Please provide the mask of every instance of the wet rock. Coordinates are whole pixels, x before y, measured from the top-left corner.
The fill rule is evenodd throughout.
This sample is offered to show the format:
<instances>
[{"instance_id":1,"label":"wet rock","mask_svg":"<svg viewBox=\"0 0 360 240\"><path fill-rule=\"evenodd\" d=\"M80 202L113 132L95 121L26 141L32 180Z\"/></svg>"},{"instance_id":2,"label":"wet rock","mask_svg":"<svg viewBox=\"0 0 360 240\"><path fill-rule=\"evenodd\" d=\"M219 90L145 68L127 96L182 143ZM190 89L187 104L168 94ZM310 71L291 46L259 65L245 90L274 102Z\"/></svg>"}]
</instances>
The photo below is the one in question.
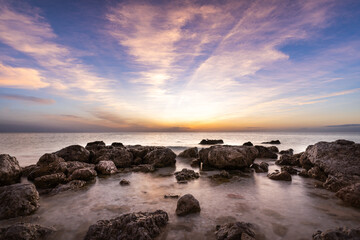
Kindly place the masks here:
<instances>
[{"instance_id":1,"label":"wet rock","mask_svg":"<svg viewBox=\"0 0 360 240\"><path fill-rule=\"evenodd\" d=\"M169 166L174 166L175 162L176 155L171 149L167 148L158 148L146 154L144 158L146 162L146 163L151 164L156 168L168 167Z\"/></svg>"},{"instance_id":2,"label":"wet rock","mask_svg":"<svg viewBox=\"0 0 360 240\"><path fill-rule=\"evenodd\" d=\"M317 232L313 234L312 239L315 240L353 240L360 239L360 228L355 229L351 229L346 227L338 227L340 228L332 229L328 230L324 232L320 231L317 231Z\"/></svg>"},{"instance_id":3,"label":"wet rock","mask_svg":"<svg viewBox=\"0 0 360 240\"><path fill-rule=\"evenodd\" d=\"M71 180L77 180L90 181L94 179L97 175L96 171L94 169L90 168L81 168L74 171L69 178Z\"/></svg>"},{"instance_id":4,"label":"wet rock","mask_svg":"<svg viewBox=\"0 0 360 240\"><path fill-rule=\"evenodd\" d=\"M281 154L293 155L294 150L290 148L291 149L285 150L283 150L278 153Z\"/></svg>"},{"instance_id":5,"label":"wet rock","mask_svg":"<svg viewBox=\"0 0 360 240\"><path fill-rule=\"evenodd\" d=\"M22 167L21 172L22 172L21 175L23 177L28 177L31 172L34 171L35 168L37 167L36 164L34 164L24 167Z\"/></svg>"},{"instance_id":6,"label":"wet rock","mask_svg":"<svg viewBox=\"0 0 360 240\"><path fill-rule=\"evenodd\" d=\"M90 154L90 152L86 149L83 147L79 145L73 145L64 148L54 153L58 156L62 158L66 161L74 161L85 162L89 162Z\"/></svg>"},{"instance_id":7,"label":"wet rock","mask_svg":"<svg viewBox=\"0 0 360 240\"><path fill-rule=\"evenodd\" d=\"M279 151L279 149L275 146L271 146L267 147L269 150L275 153L278 153Z\"/></svg>"},{"instance_id":8,"label":"wet rock","mask_svg":"<svg viewBox=\"0 0 360 240\"><path fill-rule=\"evenodd\" d=\"M0 228L0 239L3 240L42 240L49 239L49 236L56 230L53 228L45 227L40 225L28 223L16 223L16 224L6 227L4 227Z\"/></svg>"},{"instance_id":9,"label":"wet rock","mask_svg":"<svg viewBox=\"0 0 360 240\"><path fill-rule=\"evenodd\" d=\"M36 211L39 207L39 194L33 184L23 184L19 183L16 184L0 187L0 219L4 219L16 217L29 215Z\"/></svg>"},{"instance_id":10,"label":"wet rock","mask_svg":"<svg viewBox=\"0 0 360 240\"><path fill-rule=\"evenodd\" d=\"M254 147L258 150L258 154L257 158L264 158L277 159L277 154L271 151L267 148L262 146L256 146Z\"/></svg>"},{"instance_id":11,"label":"wet rock","mask_svg":"<svg viewBox=\"0 0 360 240\"><path fill-rule=\"evenodd\" d=\"M101 141L96 141L92 142L87 143L86 147L85 145L85 149L87 149L89 151L97 151L104 148L105 146L106 148L106 146L105 142Z\"/></svg>"},{"instance_id":12,"label":"wet rock","mask_svg":"<svg viewBox=\"0 0 360 240\"><path fill-rule=\"evenodd\" d=\"M253 162L258 155L258 151L255 147L239 146L232 146L222 145L224 146L216 145L218 146L213 146L209 148L205 148L199 151L199 156L204 168L208 168L229 169L239 169L249 167Z\"/></svg>"},{"instance_id":13,"label":"wet rock","mask_svg":"<svg viewBox=\"0 0 360 240\"><path fill-rule=\"evenodd\" d=\"M117 239L136 240L141 239L145 240L149 239L153 239L158 236L161 232L163 227L167 224L168 220L168 214L164 211L158 210L154 212L141 212L125 214L113 219L109 220L100 220L95 224L90 226L84 240Z\"/></svg>"},{"instance_id":14,"label":"wet rock","mask_svg":"<svg viewBox=\"0 0 360 240\"><path fill-rule=\"evenodd\" d=\"M55 154L49 153L47 153L41 156L36 164L37 166L42 167L46 167L50 165L56 165L60 164L60 163L65 161L64 159Z\"/></svg>"},{"instance_id":15,"label":"wet rock","mask_svg":"<svg viewBox=\"0 0 360 240\"><path fill-rule=\"evenodd\" d=\"M133 167L132 171L137 172L145 172L143 173L154 172L156 170L154 166L150 164L143 164Z\"/></svg>"},{"instance_id":16,"label":"wet rock","mask_svg":"<svg viewBox=\"0 0 360 240\"><path fill-rule=\"evenodd\" d=\"M225 142L221 139L202 139L200 143L198 144L205 145L209 145L218 144L222 144Z\"/></svg>"},{"instance_id":17,"label":"wet rock","mask_svg":"<svg viewBox=\"0 0 360 240\"><path fill-rule=\"evenodd\" d=\"M72 161L70 162L65 162L60 164L61 166L62 171L69 177L76 170L85 168L94 169L96 165L87 163L81 162Z\"/></svg>"},{"instance_id":18,"label":"wet rock","mask_svg":"<svg viewBox=\"0 0 360 240\"><path fill-rule=\"evenodd\" d=\"M229 172L228 172L224 170L222 170L219 174L215 174L211 176L210 177L210 178L221 179L231 179L232 177Z\"/></svg>"},{"instance_id":19,"label":"wet rock","mask_svg":"<svg viewBox=\"0 0 360 240\"><path fill-rule=\"evenodd\" d=\"M125 146L121 143L119 142L115 142L111 144L112 147L119 148L123 147Z\"/></svg>"},{"instance_id":20,"label":"wet rock","mask_svg":"<svg viewBox=\"0 0 360 240\"><path fill-rule=\"evenodd\" d=\"M251 165L251 169L252 168L254 169L256 173L261 173L268 172L268 166L269 166L266 162L262 162L259 164L255 163Z\"/></svg>"},{"instance_id":21,"label":"wet rock","mask_svg":"<svg viewBox=\"0 0 360 240\"><path fill-rule=\"evenodd\" d=\"M174 199L178 199L179 197L179 195L172 194L171 194L164 195L164 198L167 199L169 198Z\"/></svg>"},{"instance_id":22,"label":"wet rock","mask_svg":"<svg viewBox=\"0 0 360 240\"><path fill-rule=\"evenodd\" d=\"M277 180L290 181L292 180L291 174L285 171L282 172L274 172L270 174L266 175L269 176L267 177L273 180Z\"/></svg>"},{"instance_id":23,"label":"wet rock","mask_svg":"<svg viewBox=\"0 0 360 240\"><path fill-rule=\"evenodd\" d=\"M252 144L249 140L248 142L243 143L243 146L253 146L253 142Z\"/></svg>"},{"instance_id":24,"label":"wet rock","mask_svg":"<svg viewBox=\"0 0 360 240\"><path fill-rule=\"evenodd\" d=\"M343 188L339 190L336 194L337 197L341 199L346 203L354 207L360 208L360 181L359 183L353 184Z\"/></svg>"},{"instance_id":25,"label":"wet rock","mask_svg":"<svg viewBox=\"0 0 360 240\"><path fill-rule=\"evenodd\" d=\"M281 172L285 172L283 171L287 172L292 175L297 175L298 172L299 171L294 168L290 166L284 166L282 167L281 168Z\"/></svg>"},{"instance_id":26,"label":"wet rock","mask_svg":"<svg viewBox=\"0 0 360 240\"><path fill-rule=\"evenodd\" d=\"M351 181L344 176L340 175L341 176L335 176L329 175L323 185L324 188L334 192L336 192L345 187L351 184Z\"/></svg>"},{"instance_id":27,"label":"wet rock","mask_svg":"<svg viewBox=\"0 0 360 240\"><path fill-rule=\"evenodd\" d=\"M32 167L30 173L28 174L28 178L29 180L33 180L36 178L51 174L59 173L63 172L65 168L64 168L62 164L66 165L65 160L58 156L54 154L43 154L45 155L41 156L36 165L36 167Z\"/></svg>"},{"instance_id":28,"label":"wet rock","mask_svg":"<svg viewBox=\"0 0 360 240\"><path fill-rule=\"evenodd\" d=\"M95 165L101 161L113 161L116 167L119 168L125 168L130 167L133 163L133 155L131 152L124 148L104 148L94 153L96 154L94 156L92 160L92 161Z\"/></svg>"},{"instance_id":29,"label":"wet rock","mask_svg":"<svg viewBox=\"0 0 360 240\"><path fill-rule=\"evenodd\" d=\"M301 166L300 162L300 158L302 154L303 153L298 153L300 154L289 155L291 154L284 154L280 156L280 159L275 161L275 164L280 165L300 166Z\"/></svg>"},{"instance_id":30,"label":"wet rock","mask_svg":"<svg viewBox=\"0 0 360 240\"><path fill-rule=\"evenodd\" d=\"M302 169L299 173L298 175L306 178L310 177L307 170L306 169Z\"/></svg>"},{"instance_id":31,"label":"wet rock","mask_svg":"<svg viewBox=\"0 0 360 240\"><path fill-rule=\"evenodd\" d=\"M323 182L326 181L327 177L327 176L322 169L319 168L321 167L316 166L312 167L308 172L308 175L312 178L316 179Z\"/></svg>"},{"instance_id":32,"label":"wet rock","mask_svg":"<svg viewBox=\"0 0 360 240\"><path fill-rule=\"evenodd\" d=\"M118 183L123 186L130 185L130 181L126 180L127 179L123 179Z\"/></svg>"},{"instance_id":33,"label":"wet rock","mask_svg":"<svg viewBox=\"0 0 360 240\"><path fill-rule=\"evenodd\" d=\"M21 172L21 168L16 158L11 156L7 154L0 154L0 186L2 186L16 183L20 182Z\"/></svg>"},{"instance_id":34,"label":"wet rock","mask_svg":"<svg viewBox=\"0 0 360 240\"><path fill-rule=\"evenodd\" d=\"M262 142L262 144L280 144L282 143L278 140L272 140L268 142Z\"/></svg>"},{"instance_id":35,"label":"wet rock","mask_svg":"<svg viewBox=\"0 0 360 240\"><path fill-rule=\"evenodd\" d=\"M114 174L117 173L117 169L113 161L101 161L96 165L95 169L99 174L108 175Z\"/></svg>"},{"instance_id":36,"label":"wet rock","mask_svg":"<svg viewBox=\"0 0 360 240\"><path fill-rule=\"evenodd\" d=\"M34 179L34 183L37 188L45 189L48 188L53 188L62 183L65 183L66 181L66 175L63 173L55 173L53 174L45 175Z\"/></svg>"},{"instance_id":37,"label":"wet rock","mask_svg":"<svg viewBox=\"0 0 360 240\"><path fill-rule=\"evenodd\" d=\"M187 215L191 213L196 213L201 211L199 202L198 200L194 198L194 196L190 194L186 194L179 199L177 203L176 214L179 216L183 216Z\"/></svg>"},{"instance_id":38,"label":"wet rock","mask_svg":"<svg viewBox=\"0 0 360 240\"><path fill-rule=\"evenodd\" d=\"M260 168L265 172L269 172L268 171L269 164L265 162L261 162L260 164Z\"/></svg>"},{"instance_id":39,"label":"wet rock","mask_svg":"<svg viewBox=\"0 0 360 240\"><path fill-rule=\"evenodd\" d=\"M194 148L189 148L185 150L178 155L179 157L188 158L198 158L199 154L198 156L198 148L196 147L192 147Z\"/></svg>"},{"instance_id":40,"label":"wet rock","mask_svg":"<svg viewBox=\"0 0 360 240\"><path fill-rule=\"evenodd\" d=\"M193 170L187 169L185 168L178 172L176 172L174 173L175 177L176 177L177 181L186 181L196 179L200 177L199 173L197 173Z\"/></svg>"},{"instance_id":41,"label":"wet rock","mask_svg":"<svg viewBox=\"0 0 360 240\"><path fill-rule=\"evenodd\" d=\"M190 166L194 168L199 167L200 167L200 160L198 159L194 159L194 161L193 159L190 165Z\"/></svg>"},{"instance_id":42,"label":"wet rock","mask_svg":"<svg viewBox=\"0 0 360 240\"><path fill-rule=\"evenodd\" d=\"M78 190L82 188L86 185L87 182L86 181L78 180L74 180L65 184L61 184L56 187L50 191L50 194L58 194L58 193L70 190Z\"/></svg>"},{"instance_id":43,"label":"wet rock","mask_svg":"<svg viewBox=\"0 0 360 240\"><path fill-rule=\"evenodd\" d=\"M255 236L254 227L251 223L240 222L236 222L234 223L229 223L222 225L217 225L215 235L217 240L255 240Z\"/></svg>"}]
</instances>

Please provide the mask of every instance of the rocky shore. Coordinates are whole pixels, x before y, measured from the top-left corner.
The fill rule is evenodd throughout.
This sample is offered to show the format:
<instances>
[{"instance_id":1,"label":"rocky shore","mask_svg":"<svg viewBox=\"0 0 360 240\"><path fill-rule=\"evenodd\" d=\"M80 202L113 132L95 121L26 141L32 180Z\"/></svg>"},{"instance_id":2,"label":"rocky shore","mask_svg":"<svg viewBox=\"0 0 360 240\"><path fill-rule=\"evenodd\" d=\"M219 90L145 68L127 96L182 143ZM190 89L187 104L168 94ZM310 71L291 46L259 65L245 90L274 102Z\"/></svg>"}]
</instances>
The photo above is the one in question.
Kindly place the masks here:
<instances>
[{"instance_id":1,"label":"rocky shore","mask_svg":"<svg viewBox=\"0 0 360 240\"><path fill-rule=\"evenodd\" d=\"M134 172L152 173L159 169L175 166L177 157L185 159L189 159L189 169L185 168L173 174L178 183L186 183L190 181L198 181L206 171L217 170L221 172L208 177L215 180L224 179L228 181L252 172L256 174L267 173L269 169L268 160L273 161L282 168L266 175L270 180L285 181L291 184L292 176L297 175L316 179L322 187L332 192L349 207L360 208L360 144L345 140L338 140L333 142L319 142L306 148L305 152L296 154L290 149L281 151L275 146L260 146L247 142L240 146L220 145L215 145L198 150L196 147L187 149L177 155L169 148L157 146L143 146L137 145L125 146L121 143L117 142L108 146L102 141L89 142L85 147L78 145L69 146L52 153L47 153L40 157L36 164L21 168L15 157L5 154L0 154L0 220L14 218L15 224L8 226L0 227L0 239L50 239L56 229L50 226L43 226L27 223L22 223L20 217L31 215L40 208L39 199L44 195L55 195L61 192L78 190L94 183L98 177ZM101 220L89 227L85 239L154 239L162 233L166 225L170 221L168 213L162 210L151 212L136 212L124 214L109 220ZM254 223L242 222L230 222L214 227L213 237L217 239L263 239L259 233L262 228ZM175 214L180 217L196 214L201 214L201 205L207 203L199 202L191 193L181 196L164 193L164 199L177 199ZM341 226L334 230L323 229L324 232L314 229L313 239L360 239L360 229L350 229L345 226ZM218 144L224 142L217 140L205 140L200 144ZM125 186L131 184L127 179L122 179L119 184ZM280 144L280 140L273 140L262 144ZM268 159L256 164L255 159ZM193 171L190 167L199 168L199 172Z\"/></svg>"}]
</instances>

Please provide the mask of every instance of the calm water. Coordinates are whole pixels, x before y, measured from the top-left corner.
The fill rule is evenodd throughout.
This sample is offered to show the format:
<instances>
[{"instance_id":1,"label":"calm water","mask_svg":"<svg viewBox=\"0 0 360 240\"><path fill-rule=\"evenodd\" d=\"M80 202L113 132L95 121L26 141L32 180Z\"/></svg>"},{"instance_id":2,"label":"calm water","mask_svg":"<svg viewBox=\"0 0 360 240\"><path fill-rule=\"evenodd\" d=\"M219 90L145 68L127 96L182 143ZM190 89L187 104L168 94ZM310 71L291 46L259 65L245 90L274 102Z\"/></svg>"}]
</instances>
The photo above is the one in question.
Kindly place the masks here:
<instances>
[{"instance_id":1,"label":"calm water","mask_svg":"<svg viewBox=\"0 0 360 240\"><path fill-rule=\"evenodd\" d=\"M176 168L165 168L153 173L134 173L120 174L104 178L98 178L95 183L82 190L74 192L66 192L53 196L41 196L39 209L34 215L0 222L0 226L17 221L33 222L59 229L54 239L82 239L90 225L101 219L110 219L124 213L136 211L152 211L160 209L168 212L170 220L164 232L158 239L215 239L213 234L215 225L232 221L246 221L258 225L264 239L311 239L312 234L319 229L323 230L340 226L356 227L360 225L360 210L342 205L332 192L314 188L315 180L293 176L293 182L273 181L267 178L265 173L251 173L224 183L215 182L207 177L217 172L201 172L200 178L187 184L177 184L172 173L185 167L190 168L189 162L183 159L177 159ZM126 144L157 145L168 146L178 153L187 147L196 146L202 138L222 138L226 144L241 144L248 141L258 144L264 141L279 139L282 143L278 146L280 150L292 148L297 152L304 151L306 147L319 141L331 141L342 138L360 142L360 134L338 133L320 134L298 133L104 133L58 134L0 134L0 152L16 156L22 166L35 163L42 154L55 151L72 144L79 144L85 146L88 141L102 140L109 144L116 141ZM176 199L164 199L162 195L170 193L182 195L190 192L200 201L201 213L184 217L175 216ZM123 177L131 181L130 186L122 187L118 183ZM274 164L274 160L266 160L270 165L270 172L280 168Z\"/></svg>"}]
</instances>

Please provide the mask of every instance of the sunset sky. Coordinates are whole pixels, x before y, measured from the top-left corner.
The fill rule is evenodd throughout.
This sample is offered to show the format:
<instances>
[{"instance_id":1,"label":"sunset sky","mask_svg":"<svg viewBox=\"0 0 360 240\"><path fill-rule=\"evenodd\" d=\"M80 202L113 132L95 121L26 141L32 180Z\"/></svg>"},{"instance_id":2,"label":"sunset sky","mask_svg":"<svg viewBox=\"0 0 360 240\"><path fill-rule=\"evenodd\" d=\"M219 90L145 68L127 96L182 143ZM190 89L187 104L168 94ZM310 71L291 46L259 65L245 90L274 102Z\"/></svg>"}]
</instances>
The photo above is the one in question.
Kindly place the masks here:
<instances>
[{"instance_id":1,"label":"sunset sky","mask_svg":"<svg viewBox=\"0 0 360 240\"><path fill-rule=\"evenodd\" d=\"M360 1L296 0L261 1L251 0L215 1L134 1L88 0L84 1L58 0L0 1L0 132L9 131L229 131L246 131L268 129L302 129L323 128L333 129L360 128Z\"/></svg>"}]
</instances>

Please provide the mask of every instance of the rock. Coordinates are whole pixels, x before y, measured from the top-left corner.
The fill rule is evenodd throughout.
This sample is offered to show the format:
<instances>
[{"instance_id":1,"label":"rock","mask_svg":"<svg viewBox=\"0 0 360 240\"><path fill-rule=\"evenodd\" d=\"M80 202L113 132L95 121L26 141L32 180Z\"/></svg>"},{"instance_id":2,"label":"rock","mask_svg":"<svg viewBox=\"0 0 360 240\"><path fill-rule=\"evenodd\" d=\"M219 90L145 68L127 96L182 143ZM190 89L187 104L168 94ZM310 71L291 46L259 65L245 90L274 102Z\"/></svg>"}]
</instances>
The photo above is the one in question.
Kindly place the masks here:
<instances>
[{"instance_id":1,"label":"rock","mask_svg":"<svg viewBox=\"0 0 360 240\"><path fill-rule=\"evenodd\" d=\"M118 183L123 186L131 184L130 183L130 181L126 180L127 179L123 179Z\"/></svg>"},{"instance_id":2,"label":"rock","mask_svg":"<svg viewBox=\"0 0 360 240\"><path fill-rule=\"evenodd\" d=\"M273 180L280 180L287 181L291 181L292 179L291 175L288 172L284 171L282 172L274 172L270 174L266 175L269 176L267 177Z\"/></svg>"},{"instance_id":3,"label":"rock","mask_svg":"<svg viewBox=\"0 0 360 240\"><path fill-rule=\"evenodd\" d=\"M268 150L270 150L271 152L278 153L279 151L279 149L275 146L270 146L266 148L268 148Z\"/></svg>"},{"instance_id":4,"label":"rock","mask_svg":"<svg viewBox=\"0 0 360 240\"><path fill-rule=\"evenodd\" d=\"M331 229L324 232L320 231L317 231L317 232L313 234L312 239L315 240L356 240L360 239L360 228L355 229L351 229L346 227L340 227L336 229Z\"/></svg>"},{"instance_id":5,"label":"rock","mask_svg":"<svg viewBox=\"0 0 360 240\"><path fill-rule=\"evenodd\" d=\"M108 175L114 174L117 173L117 169L113 161L101 161L96 165L95 169L99 174Z\"/></svg>"},{"instance_id":6,"label":"rock","mask_svg":"<svg viewBox=\"0 0 360 240\"><path fill-rule=\"evenodd\" d=\"M190 166L194 168L199 167L200 167L200 160L198 159L194 159L194 161L193 159L190 165Z\"/></svg>"},{"instance_id":7,"label":"rock","mask_svg":"<svg viewBox=\"0 0 360 240\"><path fill-rule=\"evenodd\" d=\"M290 166L284 166L282 167L281 168L281 172L285 172L283 171L287 172L292 175L297 175L298 172L299 171L294 168Z\"/></svg>"},{"instance_id":8,"label":"rock","mask_svg":"<svg viewBox=\"0 0 360 240\"><path fill-rule=\"evenodd\" d=\"M182 171L176 172L174 173L175 177L176 177L177 181L184 181L196 179L200 177L199 173L197 173L193 170L190 170L185 168L181 170Z\"/></svg>"},{"instance_id":9,"label":"rock","mask_svg":"<svg viewBox=\"0 0 360 240\"><path fill-rule=\"evenodd\" d=\"M339 190L336 194L337 197L341 199L346 203L354 207L360 208L360 182L353 184L343 188Z\"/></svg>"},{"instance_id":10,"label":"rock","mask_svg":"<svg viewBox=\"0 0 360 240\"><path fill-rule=\"evenodd\" d=\"M257 158L264 158L277 159L277 154L271 151L267 148L262 146L256 146L254 147L258 150L258 154Z\"/></svg>"},{"instance_id":11,"label":"rock","mask_svg":"<svg viewBox=\"0 0 360 240\"><path fill-rule=\"evenodd\" d=\"M133 155L131 152L124 148L104 148L100 150L96 152L95 151L95 156L93 157L92 162L96 164L100 162L101 161L113 161L116 167L119 168L125 168L130 167L133 163Z\"/></svg>"},{"instance_id":12,"label":"rock","mask_svg":"<svg viewBox=\"0 0 360 240\"><path fill-rule=\"evenodd\" d=\"M239 169L249 167L253 162L258 155L258 150L254 147L241 146L237 146L217 145L218 146L213 146L209 148L205 148L199 151L199 156L204 168L210 167L221 169Z\"/></svg>"},{"instance_id":13,"label":"rock","mask_svg":"<svg viewBox=\"0 0 360 240\"><path fill-rule=\"evenodd\" d=\"M253 146L253 142L252 144L249 140L248 142L243 143L243 146Z\"/></svg>"},{"instance_id":14,"label":"rock","mask_svg":"<svg viewBox=\"0 0 360 240\"><path fill-rule=\"evenodd\" d=\"M105 142L101 141L93 141L95 142L91 142L87 143L87 144L85 148L86 149L90 151L93 150L91 151L96 151L101 149L106 146Z\"/></svg>"},{"instance_id":15,"label":"rock","mask_svg":"<svg viewBox=\"0 0 360 240\"><path fill-rule=\"evenodd\" d=\"M320 181L325 182L327 178L327 175L317 166L312 167L309 171L308 169L308 173L309 177L316 179Z\"/></svg>"},{"instance_id":16,"label":"rock","mask_svg":"<svg viewBox=\"0 0 360 240\"><path fill-rule=\"evenodd\" d=\"M149 164L143 164L133 167L132 171L137 172L143 172L145 173L152 172L156 171L155 167L153 165Z\"/></svg>"},{"instance_id":17,"label":"rock","mask_svg":"<svg viewBox=\"0 0 360 240\"><path fill-rule=\"evenodd\" d=\"M22 172L21 175L23 177L28 177L31 172L35 170L33 169L36 169L37 165L36 167L36 164L34 164L24 167L22 167L21 172Z\"/></svg>"},{"instance_id":18,"label":"rock","mask_svg":"<svg viewBox=\"0 0 360 240\"><path fill-rule=\"evenodd\" d=\"M75 170L86 168L93 169L96 167L94 166L96 165L87 163L81 162L72 161L70 162L65 162L60 164L61 166L62 171L69 177Z\"/></svg>"},{"instance_id":19,"label":"rock","mask_svg":"<svg viewBox=\"0 0 360 240\"><path fill-rule=\"evenodd\" d=\"M351 180L350 180L344 176L340 175L339 176L335 176L329 175L326 180L323 184L323 186L324 188L329 190L335 192L339 191L340 189L345 187L351 184Z\"/></svg>"},{"instance_id":20,"label":"rock","mask_svg":"<svg viewBox=\"0 0 360 240\"><path fill-rule=\"evenodd\" d=\"M6 219L20 216L24 216L29 215L36 211L39 207L39 194L33 184L23 184L20 183L12 185L0 187L0 219Z\"/></svg>"},{"instance_id":21,"label":"rock","mask_svg":"<svg viewBox=\"0 0 360 240\"><path fill-rule=\"evenodd\" d=\"M222 144L224 143L222 139L217 139L219 140L215 139L202 139L200 143L198 144L205 145L209 145L218 144Z\"/></svg>"},{"instance_id":22,"label":"rock","mask_svg":"<svg viewBox=\"0 0 360 240\"><path fill-rule=\"evenodd\" d=\"M77 190L82 188L86 185L86 181L78 180L74 180L65 184L61 184L56 187L50 191L50 194L58 194L58 193L70 190Z\"/></svg>"},{"instance_id":23,"label":"rock","mask_svg":"<svg viewBox=\"0 0 360 240\"><path fill-rule=\"evenodd\" d=\"M28 179L30 180L34 180L36 178L51 174L60 173L64 172L66 167L63 167L66 165L65 160L58 156L54 154L43 154L45 155L41 156L35 167L33 167L31 171L28 175Z\"/></svg>"},{"instance_id":24,"label":"rock","mask_svg":"<svg viewBox=\"0 0 360 240\"><path fill-rule=\"evenodd\" d=\"M49 239L49 237L55 230L54 228L50 228L35 224L27 223L16 223L16 224L6 227L4 227L0 228L0 239L3 240L42 240Z\"/></svg>"},{"instance_id":25,"label":"rock","mask_svg":"<svg viewBox=\"0 0 360 240\"><path fill-rule=\"evenodd\" d=\"M194 196L190 194L186 194L179 199L177 203L176 214L179 216L183 216L187 215L191 213L196 213L201 211L199 202L198 200L194 198Z\"/></svg>"},{"instance_id":26,"label":"rock","mask_svg":"<svg viewBox=\"0 0 360 240\"><path fill-rule=\"evenodd\" d=\"M254 169L256 173L261 173L268 172L268 166L269 166L266 162L262 162L259 164L255 163L251 165L251 169L252 168Z\"/></svg>"},{"instance_id":27,"label":"rock","mask_svg":"<svg viewBox=\"0 0 360 240\"><path fill-rule=\"evenodd\" d=\"M262 142L262 144L280 144L282 143L278 140L272 140L268 142Z\"/></svg>"},{"instance_id":28,"label":"rock","mask_svg":"<svg viewBox=\"0 0 360 240\"><path fill-rule=\"evenodd\" d=\"M168 214L164 211L158 210L154 212L141 212L125 214L113 219L109 220L100 220L95 224L90 226L84 240L116 239L137 240L147 240L153 239L158 236L161 232L163 227L167 224L168 220Z\"/></svg>"},{"instance_id":29,"label":"rock","mask_svg":"<svg viewBox=\"0 0 360 240\"><path fill-rule=\"evenodd\" d=\"M306 178L310 177L307 170L306 169L302 169L299 173L298 175Z\"/></svg>"},{"instance_id":30,"label":"rock","mask_svg":"<svg viewBox=\"0 0 360 240\"><path fill-rule=\"evenodd\" d=\"M301 166L300 162L300 158L302 154L303 153L299 153L299 154L290 155L288 154L284 154L280 156L280 159L275 161L275 164L280 165L300 166Z\"/></svg>"},{"instance_id":31,"label":"rock","mask_svg":"<svg viewBox=\"0 0 360 240\"><path fill-rule=\"evenodd\" d=\"M290 148L291 149L285 150L283 150L278 153L281 154L293 155L294 150Z\"/></svg>"},{"instance_id":32,"label":"rock","mask_svg":"<svg viewBox=\"0 0 360 240\"><path fill-rule=\"evenodd\" d=\"M251 223L240 222L236 222L234 223L229 223L222 225L217 225L215 235L217 240L255 240L255 236L254 227Z\"/></svg>"},{"instance_id":33,"label":"rock","mask_svg":"<svg viewBox=\"0 0 360 240\"><path fill-rule=\"evenodd\" d=\"M37 166L42 167L46 167L50 165L55 165L60 164L60 163L65 161L64 159L56 155L56 154L47 153L43 155L42 155L36 164Z\"/></svg>"},{"instance_id":34,"label":"rock","mask_svg":"<svg viewBox=\"0 0 360 240\"><path fill-rule=\"evenodd\" d=\"M90 152L86 149L83 147L79 145L73 145L64 148L54 153L58 156L62 158L66 161L72 161L85 162L89 162L90 158Z\"/></svg>"},{"instance_id":35,"label":"rock","mask_svg":"<svg viewBox=\"0 0 360 240\"><path fill-rule=\"evenodd\" d=\"M233 177L229 174L230 173L224 170L222 170L219 174L215 174L211 176L210 177L210 178L221 179L230 179Z\"/></svg>"},{"instance_id":36,"label":"rock","mask_svg":"<svg viewBox=\"0 0 360 240\"><path fill-rule=\"evenodd\" d=\"M110 145L113 147L118 148L124 147L124 145L122 143L118 142L114 142Z\"/></svg>"},{"instance_id":37,"label":"rock","mask_svg":"<svg viewBox=\"0 0 360 240\"><path fill-rule=\"evenodd\" d=\"M7 154L0 154L0 186L2 186L16 183L20 182L21 172L21 168L16 158L11 156Z\"/></svg>"},{"instance_id":38,"label":"rock","mask_svg":"<svg viewBox=\"0 0 360 240\"><path fill-rule=\"evenodd\" d=\"M179 195L172 194L168 194L163 196L165 197L163 198L167 199L168 198L175 199L179 198Z\"/></svg>"},{"instance_id":39,"label":"rock","mask_svg":"<svg viewBox=\"0 0 360 240\"><path fill-rule=\"evenodd\" d=\"M150 152L145 155L144 160L147 162L145 163L151 164L156 168L168 167L169 166L174 166L176 161L176 159L175 161L176 155L171 149L167 148L158 148L160 149L156 149Z\"/></svg>"},{"instance_id":40,"label":"rock","mask_svg":"<svg viewBox=\"0 0 360 240\"><path fill-rule=\"evenodd\" d=\"M94 169L88 168L79 168L81 169L76 169L71 175L69 178L71 180L78 180L89 181L95 179L95 178L97 175L96 171Z\"/></svg>"},{"instance_id":41,"label":"rock","mask_svg":"<svg viewBox=\"0 0 360 240\"><path fill-rule=\"evenodd\" d=\"M192 147L194 148L189 148L185 150L178 155L179 157L188 158L198 158L199 154L198 156L198 148L196 147Z\"/></svg>"},{"instance_id":42,"label":"rock","mask_svg":"<svg viewBox=\"0 0 360 240\"><path fill-rule=\"evenodd\" d=\"M37 188L45 189L48 188L53 188L62 183L65 183L66 181L66 175L63 173L55 173L53 174L45 175L34 179L34 183Z\"/></svg>"},{"instance_id":43,"label":"rock","mask_svg":"<svg viewBox=\"0 0 360 240\"><path fill-rule=\"evenodd\" d=\"M261 162L260 164L260 168L265 172L269 172L268 171L269 164L265 162Z\"/></svg>"}]
</instances>

